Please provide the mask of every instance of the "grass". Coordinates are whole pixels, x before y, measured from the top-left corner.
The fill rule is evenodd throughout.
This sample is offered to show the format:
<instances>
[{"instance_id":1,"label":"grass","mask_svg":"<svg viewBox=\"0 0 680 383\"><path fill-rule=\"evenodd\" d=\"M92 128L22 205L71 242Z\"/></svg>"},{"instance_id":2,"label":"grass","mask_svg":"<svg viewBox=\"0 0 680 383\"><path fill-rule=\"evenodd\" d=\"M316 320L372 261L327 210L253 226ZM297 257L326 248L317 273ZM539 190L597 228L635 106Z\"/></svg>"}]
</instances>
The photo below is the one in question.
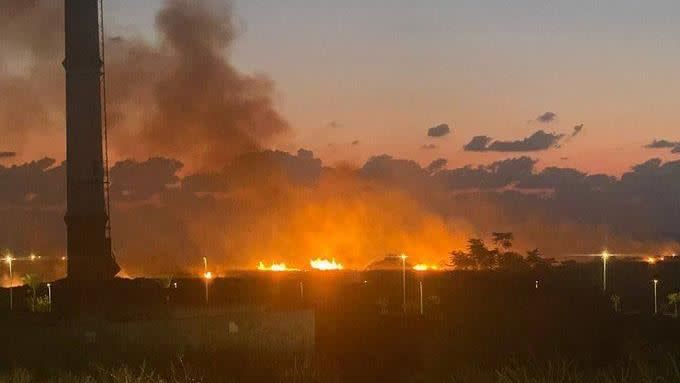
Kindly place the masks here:
<instances>
[{"instance_id":1,"label":"grass","mask_svg":"<svg viewBox=\"0 0 680 383\"><path fill-rule=\"evenodd\" d=\"M676 355L668 355L660 360L641 360L629 359L605 368L586 368L567 360L544 362L529 361L525 362L512 362L501 368L488 370L471 368L465 371L451 371L444 373L430 374L426 371L416 375L415 379L395 380L411 383L581 383L663 383L680 382L680 357ZM249 365L237 376L226 371L220 374L215 371L208 372L204 375L186 368L181 361L170 368L167 373L160 373L143 365L135 368L129 367L106 368L96 367L87 372L76 373L70 372L35 373L25 369L15 369L0 377L0 383L181 383L236 382L305 383L331 383L344 381L335 369L326 367L321 363L310 360L292 360L285 365L275 366L262 366L267 368L259 369ZM268 368L276 370L275 374L264 373Z\"/></svg>"}]
</instances>

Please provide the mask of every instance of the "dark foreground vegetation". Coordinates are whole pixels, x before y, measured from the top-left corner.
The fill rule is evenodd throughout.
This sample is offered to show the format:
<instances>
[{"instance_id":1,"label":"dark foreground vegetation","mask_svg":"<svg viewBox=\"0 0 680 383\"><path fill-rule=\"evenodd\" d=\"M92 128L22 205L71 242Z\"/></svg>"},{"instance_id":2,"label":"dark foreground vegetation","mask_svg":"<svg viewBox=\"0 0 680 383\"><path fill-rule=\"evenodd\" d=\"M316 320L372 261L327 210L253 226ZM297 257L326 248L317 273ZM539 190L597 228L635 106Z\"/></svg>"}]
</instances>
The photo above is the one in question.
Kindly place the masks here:
<instances>
[{"instance_id":1,"label":"dark foreground vegetation","mask_svg":"<svg viewBox=\"0 0 680 383\"><path fill-rule=\"evenodd\" d=\"M403 314L401 271L324 273L251 274L216 280L211 284L211 305L219 306L255 303L279 311L313 308L316 313L316 342L314 352L286 355L268 350L242 351L216 348L175 350L145 347L121 347L107 343L74 343L55 345L51 342L26 343L15 334L17 326L31 326L42 321L64 321L56 304L52 313L30 313L31 290L15 289L16 296L26 297L23 311L1 317L0 380L10 382L167 382L171 383L200 382L530 382L680 382L680 321L674 318L675 306L666 297L680 289L680 262L669 261L653 265L613 260L610 266L608 292L602 292L601 263L595 262L544 268L522 268L515 272L483 270L433 273L407 273L407 313ZM136 281L131 288L136 294L124 296L126 305L106 298L105 302L119 321L144 307L146 315L161 316L170 308L203 305L204 284L199 280L179 279L177 289L170 284ZM651 278L659 280L660 312L654 316ZM424 287L424 316L419 313L418 288L421 281ZM55 300L63 293L58 284L53 289ZM304 295L300 295L300 283L305 284Z\"/></svg>"},{"instance_id":2,"label":"dark foreground vegetation","mask_svg":"<svg viewBox=\"0 0 680 383\"><path fill-rule=\"evenodd\" d=\"M311 359L277 360L258 358L248 359L247 365L241 365L215 356L205 355L227 364L200 368L190 365L178 358L176 362L163 369L155 369L146 365L107 367L99 365L75 372L60 370L41 371L16 368L0 376L0 382L7 383L57 382L62 383L190 383L213 382L300 382L367 382L386 381L399 382L522 383L667 383L680 381L680 357L671 354L649 360L627 359L606 367L595 368L564 359L543 362L534 360L512 361L502 366L493 368L474 366L420 370L407 376L387 376L346 380L336 366L330 363Z\"/></svg>"}]
</instances>

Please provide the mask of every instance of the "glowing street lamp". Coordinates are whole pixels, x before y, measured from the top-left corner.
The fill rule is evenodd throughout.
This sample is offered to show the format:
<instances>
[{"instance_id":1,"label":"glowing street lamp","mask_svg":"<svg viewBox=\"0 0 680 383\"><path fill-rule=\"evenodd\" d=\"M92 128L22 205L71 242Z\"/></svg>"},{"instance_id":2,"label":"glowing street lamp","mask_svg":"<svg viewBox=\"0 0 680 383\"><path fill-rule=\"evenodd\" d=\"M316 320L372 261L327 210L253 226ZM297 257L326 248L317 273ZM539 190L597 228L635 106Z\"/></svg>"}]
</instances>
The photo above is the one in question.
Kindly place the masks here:
<instances>
[{"instance_id":1,"label":"glowing street lamp","mask_svg":"<svg viewBox=\"0 0 680 383\"><path fill-rule=\"evenodd\" d=\"M606 293L607 287L607 262L611 255L607 250L604 250L601 255L603 262L603 291L605 291Z\"/></svg>"},{"instance_id":2,"label":"glowing street lamp","mask_svg":"<svg viewBox=\"0 0 680 383\"><path fill-rule=\"evenodd\" d=\"M657 291L659 280L660 279L655 279L653 280L654 288L654 314L657 315L658 313L658 296Z\"/></svg>"},{"instance_id":3,"label":"glowing street lamp","mask_svg":"<svg viewBox=\"0 0 680 383\"><path fill-rule=\"evenodd\" d=\"M402 261L402 284L403 300L402 305L403 303L403 310L405 314L406 312L406 259L409 257L405 254L401 254L400 257Z\"/></svg>"},{"instance_id":4,"label":"glowing street lamp","mask_svg":"<svg viewBox=\"0 0 680 383\"><path fill-rule=\"evenodd\" d=\"M49 308L48 308L51 313L52 309L52 296L51 283L47 283L48 293L48 302Z\"/></svg>"},{"instance_id":5,"label":"glowing street lamp","mask_svg":"<svg viewBox=\"0 0 680 383\"><path fill-rule=\"evenodd\" d=\"M13 311L13 271L12 266L14 259L11 253L7 253L4 260L8 264L9 268L10 282L10 311Z\"/></svg>"},{"instance_id":6,"label":"glowing street lamp","mask_svg":"<svg viewBox=\"0 0 680 383\"><path fill-rule=\"evenodd\" d=\"M209 283L212 278L213 278L213 274L212 273L208 271L208 268L207 257L203 257L204 265L204 272L203 277L205 284L205 301L207 306L209 303Z\"/></svg>"}]
</instances>

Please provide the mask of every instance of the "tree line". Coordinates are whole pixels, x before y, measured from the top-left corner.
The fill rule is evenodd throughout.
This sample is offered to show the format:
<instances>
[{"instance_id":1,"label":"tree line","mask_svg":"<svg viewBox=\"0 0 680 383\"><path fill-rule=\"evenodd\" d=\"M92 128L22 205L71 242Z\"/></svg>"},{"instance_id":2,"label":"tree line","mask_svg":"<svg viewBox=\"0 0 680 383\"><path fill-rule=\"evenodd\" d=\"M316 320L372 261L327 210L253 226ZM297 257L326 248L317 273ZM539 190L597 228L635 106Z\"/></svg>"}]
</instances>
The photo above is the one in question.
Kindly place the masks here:
<instances>
[{"instance_id":1,"label":"tree line","mask_svg":"<svg viewBox=\"0 0 680 383\"><path fill-rule=\"evenodd\" d=\"M488 247L483 239L473 238L468 241L468 245L466 250L453 251L450 255L450 265L461 270L490 270L523 271L533 269L547 268L551 266L554 260L544 258L539 249L528 250L524 255L513 250L514 234L510 232L493 232L492 237L493 247Z\"/></svg>"}]
</instances>

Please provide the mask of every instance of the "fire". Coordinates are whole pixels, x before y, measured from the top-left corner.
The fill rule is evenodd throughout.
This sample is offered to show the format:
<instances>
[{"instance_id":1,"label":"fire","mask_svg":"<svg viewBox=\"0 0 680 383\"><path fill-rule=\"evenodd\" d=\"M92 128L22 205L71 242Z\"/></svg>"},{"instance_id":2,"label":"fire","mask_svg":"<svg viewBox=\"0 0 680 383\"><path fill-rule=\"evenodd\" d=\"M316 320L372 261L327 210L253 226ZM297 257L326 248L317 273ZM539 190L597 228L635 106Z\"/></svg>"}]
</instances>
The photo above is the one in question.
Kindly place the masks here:
<instances>
[{"instance_id":1,"label":"fire","mask_svg":"<svg viewBox=\"0 0 680 383\"><path fill-rule=\"evenodd\" d=\"M439 267L438 266L423 264L418 264L414 266L413 265L413 270L418 271L434 271L439 270Z\"/></svg>"},{"instance_id":2,"label":"fire","mask_svg":"<svg viewBox=\"0 0 680 383\"><path fill-rule=\"evenodd\" d=\"M310 266L311 264L312 269L317 270L326 271L341 270L345 269L343 265L339 263L337 263L335 259L330 260L318 258L314 260L310 261Z\"/></svg>"},{"instance_id":3,"label":"fire","mask_svg":"<svg viewBox=\"0 0 680 383\"><path fill-rule=\"evenodd\" d=\"M284 263L272 263L271 266L266 266L263 262L259 262L257 269L260 271L282 272L297 271L299 270L297 269L290 268Z\"/></svg>"},{"instance_id":4,"label":"fire","mask_svg":"<svg viewBox=\"0 0 680 383\"><path fill-rule=\"evenodd\" d=\"M208 272L204 273L204 279L209 280L210 280L214 277L213 276L212 272Z\"/></svg>"}]
</instances>

